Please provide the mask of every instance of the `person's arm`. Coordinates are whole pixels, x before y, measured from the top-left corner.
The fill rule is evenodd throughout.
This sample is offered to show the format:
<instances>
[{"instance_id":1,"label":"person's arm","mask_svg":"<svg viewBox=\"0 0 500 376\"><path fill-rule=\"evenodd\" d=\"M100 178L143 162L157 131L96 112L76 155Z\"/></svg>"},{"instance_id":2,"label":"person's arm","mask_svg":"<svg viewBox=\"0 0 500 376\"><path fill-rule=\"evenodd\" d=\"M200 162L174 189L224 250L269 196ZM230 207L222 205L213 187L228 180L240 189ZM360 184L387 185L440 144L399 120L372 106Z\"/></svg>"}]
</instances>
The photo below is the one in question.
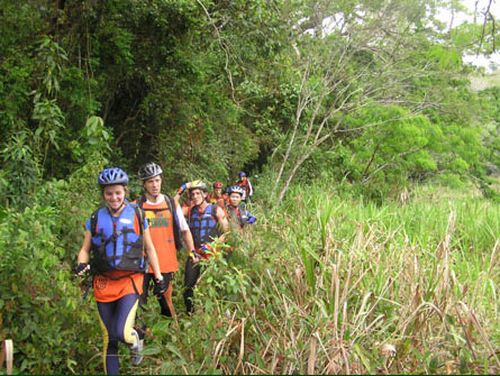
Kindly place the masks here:
<instances>
[{"instance_id":1,"label":"person's arm","mask_svg":"<svg viewBox=\"0 0 500 376\"><path fill-rule=\"evenodd\" d=\"M152 241L150 233L149 228L145 229L143 234L145 247L149 262L153 270L154 275L157 280L162 280L163 278L160 270L159 263L156 250Z\"/></svg>"},{"instance_id":2,"label":"person's arm","mask_svg":"<svg viewBox=\"0 0 500 376\"><path fill-rule=\"evenodd\" d=\"M188 254L191 258L194 265L200 261L200 257L198 255L195 251L194 241L189 227L186 221L185 216L187 213L187 208L180 208L178 205L176 208L176 213L178 220L179 227L181 232L181 235L185 244L187 248ZM185 209L186 213L184 215L184 209Z\"/></svg>"},{"instance_id":3,"label":"person's arm","mask_svg":"<svg viewBox=\"0 0 500 376\"><path fill-rule=\"evenodd\" d=\"M92 236L90 231L86 229L84 240L78 255L77 260L77 267L75 273L78 275L82 275L87 272L90 268L89 264L90 258L91 238Z\"/></svg>"},{"instance_id":4,"label":"person's arm","mask_svg":"<svg viewBox=\"0 0 500 376\"><path fill-rule=\"evenodd\" d=\"M87 230L86 229L84 240L78 255L77 262L80 263L88 263L90 259L91 238L91 232Z\"/></svg>"},{"instance_id":5,"label":"person's arm","mask_svg":"<svg viewBox=\"0 0 500 376\"><path fill-rule=\"evenodd\" d=\"M225 233L229 231L229 224L223 209L219 206L216 206L216 216L218 220L219 225L223 233Z\"/></svg>"},{"instance_id":6,"label":"person's arm","mask_svg":"<svg viewBox=\"0 0 500 376\"><path fill-rule=\"evenodd\" d=\"M253 194L253 187L249 179L247 178L248 185L249 189L249 193L248 195L250 198Z\"/></svg>"},{"instance_id":7,"label":"person's arm","mask_svg":"<svg viewBox=\"0 0 500 376\"><path fill-rule=\"evenodd\" d=\"M174 202L178 205L180 205L180 198L182 194L183 194L187 187L187 184L185 183L183 183L177 190L174 196L173 195Z\"/></svg>"},{"instance_id":8,"label":"person's arm","mask_svg":"<svg viewBox=\"0 0 500 376\"><path fill-rule=\"evenodd\" d=\"M184 214L184 210L182 209L178 206L176 206L176 213L180 231L184 242L189 252L193 251L195 249L194 244L194 243L191 232L185 218ZM187 213L187 207L186 209L186 215Z\"/></svg>"}]
</instances>

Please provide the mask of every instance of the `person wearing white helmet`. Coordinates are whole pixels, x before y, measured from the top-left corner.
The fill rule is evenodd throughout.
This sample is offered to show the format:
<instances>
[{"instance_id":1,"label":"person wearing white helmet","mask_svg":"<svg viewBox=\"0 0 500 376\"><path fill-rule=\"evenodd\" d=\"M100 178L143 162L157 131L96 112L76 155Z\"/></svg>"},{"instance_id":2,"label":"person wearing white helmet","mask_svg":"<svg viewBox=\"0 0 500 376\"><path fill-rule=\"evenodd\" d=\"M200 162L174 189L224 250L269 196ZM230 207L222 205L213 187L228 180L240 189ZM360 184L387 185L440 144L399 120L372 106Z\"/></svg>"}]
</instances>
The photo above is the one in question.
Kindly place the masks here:
<instances>
[{"instance_id":1,"label":"person wearing white helmet","mask_svg":"<svg viewBox=\"0 0 500 376\"><path fill-rule=\"evenodd\" d=\"M226 211L228 215L230 223L240 229L242 229L248 224L254 224L256 221L256 217L251 214L248 210L246 210L245 206L242 202L242 198L244 194L243 188L237 185L233 185L226 190L229 196L228 203L226 206Z\"/></svg>"}]
</instances>

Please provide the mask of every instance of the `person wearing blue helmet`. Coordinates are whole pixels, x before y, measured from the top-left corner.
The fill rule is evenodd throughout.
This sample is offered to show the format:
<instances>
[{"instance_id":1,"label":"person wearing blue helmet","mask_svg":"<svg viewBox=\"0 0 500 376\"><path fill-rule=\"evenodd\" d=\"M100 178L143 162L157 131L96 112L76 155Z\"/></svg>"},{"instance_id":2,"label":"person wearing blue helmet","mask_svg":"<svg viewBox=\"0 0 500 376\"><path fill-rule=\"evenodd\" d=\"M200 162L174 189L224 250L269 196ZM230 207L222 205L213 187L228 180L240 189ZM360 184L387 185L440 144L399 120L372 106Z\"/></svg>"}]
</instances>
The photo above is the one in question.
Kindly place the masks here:
<instances>
[{"instance_id":1,"label":"person wearing blue helmet","mask_svg":"<svg viewBox=\"0 0 500 376\"><path fill-rule=\"evenodd\" d=\"M149 261L155 277L155 294L160 295L166 291L166 285L160 270L157 255L152 241L147 222L140 208L126 201L128 176L120 167L105 168L98 176L97 182L101 188L102 197L105 205L97 209L87 221L84 240L78 256L75 273L80 276L90 272L92 276L94 295L97 304L104 340L104 369L107 374L119 374L118 344L121 342L129 345L132 353L132 364L137 365L142 361L143 333L138 329L133 329L139 298L142 293L144 275Z\"/></svg>"},{"instance_id":2,"label":"person wearing blue helmet","mask_svg":"<svg viewBox=\"0 0 500 376\"><path fill-rule=\"evenodd\" d=\"M238 175L239 179L239 180L234 183L235 186L240 186L243 190L243 192L242 201L246 202L248 201L249 202L253 194L253 188L251 183L247 175L244 171L240 171Z\"/></svg>"}]
</instances>

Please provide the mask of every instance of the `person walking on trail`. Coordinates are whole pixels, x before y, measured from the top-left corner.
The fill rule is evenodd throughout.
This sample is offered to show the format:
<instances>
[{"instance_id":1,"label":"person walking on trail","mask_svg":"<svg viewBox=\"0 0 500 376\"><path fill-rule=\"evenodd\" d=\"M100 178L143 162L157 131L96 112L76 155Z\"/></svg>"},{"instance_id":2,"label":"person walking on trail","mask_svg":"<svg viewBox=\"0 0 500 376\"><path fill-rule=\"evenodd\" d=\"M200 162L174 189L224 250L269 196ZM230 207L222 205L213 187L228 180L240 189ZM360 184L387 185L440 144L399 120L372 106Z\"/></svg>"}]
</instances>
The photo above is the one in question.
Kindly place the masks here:
<instances>
[{"instance_id":1,"label":"person walking on trail","mask_svg":"<svg viewBox=\"0 0 500 376\"><path fill-rule=\"evenodd\" d=\"M138 201L139 206L143 209L149 226L151 237L157 253L160 269L167 286L166 293L158 297L162 316L172 317L176 314L172 303L172 281L174 274L179 269L176 251L182 248L181 237L190 253L194 250L194 245L192 235L179 205L169 196L161 193L162 179L162 169L158 164L151 162L141 167L138 173L138 178L143 182L144 194ZM144 277L143 294L143 302L147 301L149 287L154 276L151 267Z\"/></svg>"},{"instance_id":2,"label":"person walking on trail","mask_svg":"<svg viewBox=\"0 0 500 376\"><path fill-rule=\"evenodd\" d=\"M226 208L226 212L228 216L229 222L232 226L242 230L247 224L254 224L257 219L247 210L245 206L242 202L244 191L242 187L235 185L228 188L229 199Z\"/></svg>"},{"instance_id":3,"label":"person walking on trail","mask_svg":"<svg viewBox=\"0 0 500 376\"><path fill-rule=\"evenodd\" d=\"M183 295L187 313L191 315L194 311L194 288L201 273L200 260L208 258L216 249L213 243L218 237L218 241L224 241L224 235L229 229L229 225L224 210L219 206L210 204L206 201L207 195L207 185L203 182L199 180L185 184L181 188L188 189L194 205L191 209L187 208L183 209L184 214L188 219L188 224L192 233L194 242L195 250L187 259L186 263L184 281L184 293Z\"/></svg>"},{"instance_id":4,"label":"person walking on trail","mask_svg":"<svg viewBox=\"0 0 500 376\"><path fill-rule=\"evenodd\" d=\"M250 202L250 200L253 195L253 188L251 183L247 175L244 171L240 171L238 175L239 179L234 185L235 185L239 186L243 188L243 193L242 200L245 202Z\"/></svg>"},{"instance_id":5,"label":"person walking on trail","mask_svg":"<svg viewBox=\"0 0 500 376\"><path fill-rule=\"evenodd\" d=\"M220 181L216 181L213 185L213 192L208 195L208 201L209 203L218 205L223 208L225 207L227 199L227 194L223 193L223 185Z\"/></svg>"},{"instance_id":6,"label":"person walking on trail","mask_svg":"<svg viewBox=\"0 0 500 376\"><path fill-rule=\"evenodd\" d=\"M103 355L104 369L107 374L119 374L118 342L122 342L130 346L133 364L138 365L142 360L142 350L144 333L133 327L138 305L139 297L142 292L144 273L146 266L145 250L155 278L155 294L160 295L166 291L166 284L161 273L155 249L151 237L147 221L144 221L143 212L137 205L131 204L126 200L128 176L122 169L115 167L105 169L97 176L105 206L98 208L87 221L83 243L78 255L75 274L81 276L90 272L93 278L93 288L103 332L104 344Z\"/></svg>"}]
</instances>

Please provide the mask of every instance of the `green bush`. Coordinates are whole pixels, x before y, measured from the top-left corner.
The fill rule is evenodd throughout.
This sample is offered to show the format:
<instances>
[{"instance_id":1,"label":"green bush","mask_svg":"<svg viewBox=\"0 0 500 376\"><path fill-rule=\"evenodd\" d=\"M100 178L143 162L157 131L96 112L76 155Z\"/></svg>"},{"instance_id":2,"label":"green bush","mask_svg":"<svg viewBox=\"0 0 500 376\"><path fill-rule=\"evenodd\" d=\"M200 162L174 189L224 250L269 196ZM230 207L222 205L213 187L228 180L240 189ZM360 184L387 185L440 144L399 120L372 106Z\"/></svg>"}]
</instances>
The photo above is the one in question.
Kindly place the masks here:
<instances>
[{"instance_id":1,"label":"green bush","mask_svg":"<svg viewBox=\"0 0 500 376\"><path fill-rule=\"evenodd\" d=\"M70 278L71 265L61 261L65 252L55 231L60 227L59 219L54 208L35 205L21 212L7 211L7 216L1 219L0 242L0 269L3 277L0 282L0 304L1 308L0 329L0 337L13 339L15 346L15 366L18 371L24 373L64 373L81 371L80 359L91 359L96 350L94 343L97 336L98 323L87 310L83 309L79 290L75 281Z\"/></svg>"}]
</instances>

